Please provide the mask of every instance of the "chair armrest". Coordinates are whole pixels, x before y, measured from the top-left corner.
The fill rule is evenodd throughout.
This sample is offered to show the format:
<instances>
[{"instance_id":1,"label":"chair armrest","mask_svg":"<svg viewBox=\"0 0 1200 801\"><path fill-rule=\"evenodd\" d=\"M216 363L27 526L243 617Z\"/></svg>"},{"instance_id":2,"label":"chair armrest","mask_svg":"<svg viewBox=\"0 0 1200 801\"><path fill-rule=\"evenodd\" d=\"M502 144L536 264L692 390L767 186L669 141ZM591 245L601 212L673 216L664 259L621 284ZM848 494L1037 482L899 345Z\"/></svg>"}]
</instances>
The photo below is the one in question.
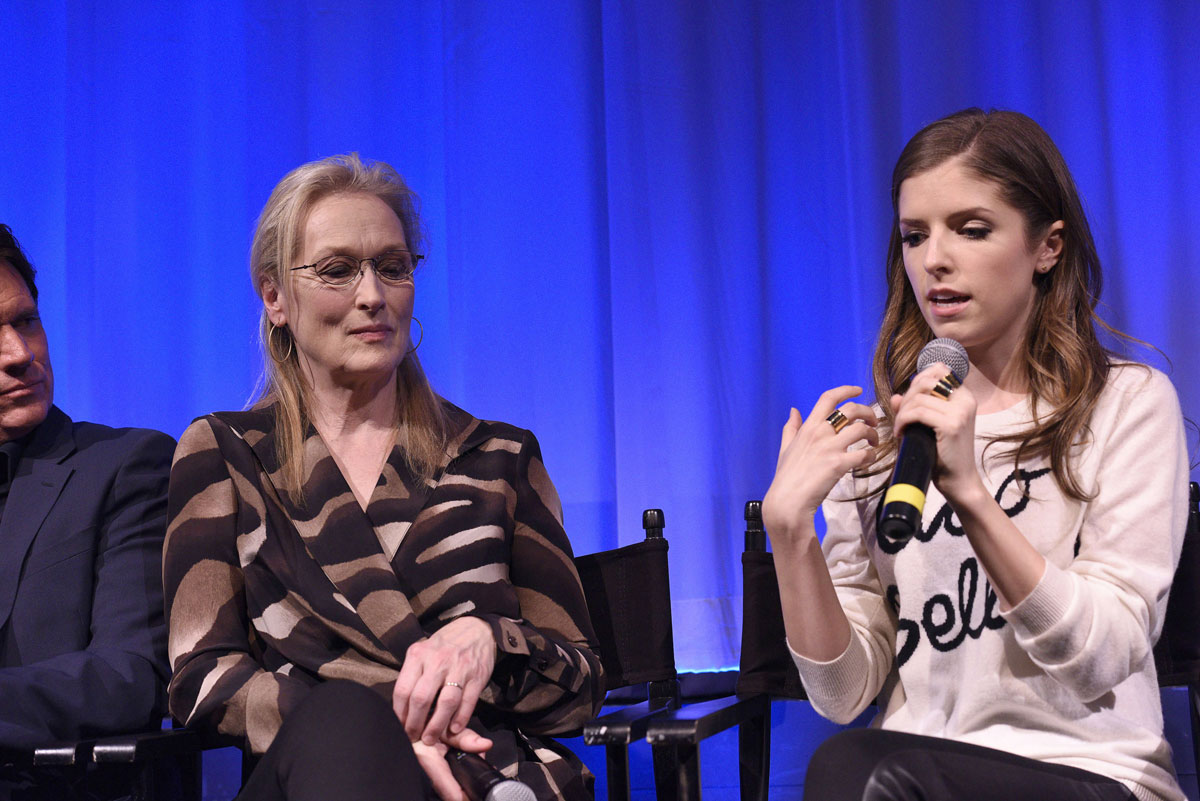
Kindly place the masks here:
<instances>
[{"instance_id":1,"label":"chair armrest","mask_svg":"<svg viewBox=\"0 0 1200 801\"><path fill-rule=\"evenodd\" d=\"M93 760L98 763L134 763L163 757L192 753L229 746L241 746L239 738L204 733L187 728L181 729L172 729L104 738L96 742L91 752Z\"/></svg>"},{"instance_id":2,"label":"chair armrest","mask_svg":"<svg viewBox=\"0 0 1200 801\"><path fill-rule=\"evenodd\" d=\"M715 734L763 715L769 710L770 696L760 694L744 698L729 697L687 705L654 717L649 723L646 740L653 745L695 744Z\"/></svg>"},{"instance_id":3,"label":"chair armrest","mask_svg":"<svg viewBox=\"0 0 1200 801\"><path fill-rule=\"evenodd\" d=\"M66 743L40 747L34 750L32 765L37 766L69 766L86 763L90 761L96 739L90 739L72 743Z\"/></svg>"},{"instance_id":4,"label":"chair armrest","mask_svg":"<svg viewBox=\"0 0 1200 801\"><path fill-rule=\"evenodd\" d=\"M583 733L584 742L588 745L606 745L627 744L645 737L649 721L662 714L670 711L671 707L663 705L661 699L656 702L647 701L622 707L614 711L599 717L584 726Z\"/></svg>"},{"instance_id":5,"label":"chair armrest","mask_svg":"<svg viewBox=\"0 0 1200 801\"><path fill-rule=\"evenodd\" d=\"M0 764L11 765L16 767L69 766L86 763L90 760L95 739L46 745L34 749L0 748Z\"/></svg>"}]
</instances>

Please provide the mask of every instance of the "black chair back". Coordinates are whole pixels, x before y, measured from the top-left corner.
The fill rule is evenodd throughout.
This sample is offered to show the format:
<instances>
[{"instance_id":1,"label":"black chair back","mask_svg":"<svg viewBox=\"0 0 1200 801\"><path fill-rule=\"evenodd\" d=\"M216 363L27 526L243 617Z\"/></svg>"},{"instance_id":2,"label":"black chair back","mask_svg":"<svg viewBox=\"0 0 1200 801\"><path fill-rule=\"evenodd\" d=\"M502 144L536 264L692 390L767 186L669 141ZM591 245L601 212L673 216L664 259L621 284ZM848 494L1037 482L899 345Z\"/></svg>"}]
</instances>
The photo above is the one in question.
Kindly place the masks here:
<instances>
[{"instance_id":1,"label":"black chair back","mask_svg":"<svg viewBox=\"0 0 1200 801\"><path fill-rule=\"evenodd\" d=\"M600 649L600 657L605 670L606 686L610 690L642 683L676 682L667 552L668 544L662 534L663 518L661 510L651 509L642 514L646 537L643 541L616 549L578 557L575 561Z\"/></svg>"},{"instance_id":2,"label":"black chair back","mask_svg":"<svg viewBox=\"0 0 1200 801\"><path fill-rule=\"evenodd\" d=\"M661 510L651 508L643 513L644 541L631 545L574 559L588 606L608 690L645 684L646 699L617 709L585 725L583 733L586 744L605 746L609 801L628 801L631 797L628 750L630 743L645 738L651 719L680 705L679 683L675 667L668 560L668 543L663 536L664 518ZM672 779L677 766L672 750L652 746L656 790L659 801L675 801Z\"/></svg>"},{"instance_id":3,"label":"black chair back","mask_svg":"<svg viewBox=\"0 0 1200 801\"><path fill-rule=\"evenodd\" d=\"M1200 485L1193 481L1189 488L1189 510L1187 526L1179 562L1171 588L1165 620L1160 638L1154 649L1154 655L1160 686L1174 686L1194 684L1200 681L1200 555Z\"/></svg>"},{"instance_id":4,"label":"black chair back","mask_svg":"<svg viewBox=\"0 0 1200 801\"><path fill-rule=\"evenodd\" d=\"M746 531L745 550L742 557L743 579L743 616L740 663L736 689L737 695L743 697L761 694L782 698L807 699L793 660L787 648L779 590L773 555L766 551L766 538L763 530L760 501L749 501L745 508Z\"/></svg>"}]
</instances>

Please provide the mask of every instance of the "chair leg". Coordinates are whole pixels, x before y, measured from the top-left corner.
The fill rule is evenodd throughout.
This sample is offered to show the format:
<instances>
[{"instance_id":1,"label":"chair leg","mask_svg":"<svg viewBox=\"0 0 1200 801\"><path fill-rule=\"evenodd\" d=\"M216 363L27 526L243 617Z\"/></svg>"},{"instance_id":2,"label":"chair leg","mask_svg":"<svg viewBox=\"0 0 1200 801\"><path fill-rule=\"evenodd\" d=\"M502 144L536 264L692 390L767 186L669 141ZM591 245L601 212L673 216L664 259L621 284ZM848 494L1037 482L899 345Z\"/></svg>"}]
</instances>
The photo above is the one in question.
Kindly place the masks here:
<instances>
[{"instance_id":1,"label":"chair leg","mask_svg":"<svg viewBox=\"0 0 1200 801\"><path fill-rule=\"evenodd\" d=\"M611 744L606 746L606 775L608 787L608 801L630 801L631 795L628 749L628 744Z\"/></svg>"},{"instance_id":2,"label":"chair leg","mask_svg":"<svg viewBox=\"0 0 1200 801\"><path fill-rule=\"evenodd\" d=\"M771 704L768 698L762 714L739 725L739 765L740 795L741 801L767 801L769 784L770 764L770 730Z\"/></svg>"},{"instance_id":3,"label":"chair leg","mask_svg":"<svg viewBox=\"0 0 1200 801\"><path fill-rule=\"evenodd\" d=\"M652 746L655 772L655 781L658 801L700 801L701 794L699 745L689 743L670 746Z\"/></svg>"},{"instance_id":4,"label":"chair leg","mask_svg":"<svg viewBox=\"0 0 1200 801\"><path fill-rule=\"evenodd\" d=\"M1200 687L1194 684L1188 684L1188 694L1194 762L1196 771L1200 775Z\"/></svg>"},{"instance_id":5,"label":"chair leg","mask_svg":"<svg viewBox=\"0 0 1200 801\"><path fill-rule=\"evenodd\" d=\"M202 773L201 754L197 752L175 756L163 756L149 759L137 769L131 801L157 801L161 799L172 799L176 801L201 801L202 793Z\"/></svg>"}]
</instances>

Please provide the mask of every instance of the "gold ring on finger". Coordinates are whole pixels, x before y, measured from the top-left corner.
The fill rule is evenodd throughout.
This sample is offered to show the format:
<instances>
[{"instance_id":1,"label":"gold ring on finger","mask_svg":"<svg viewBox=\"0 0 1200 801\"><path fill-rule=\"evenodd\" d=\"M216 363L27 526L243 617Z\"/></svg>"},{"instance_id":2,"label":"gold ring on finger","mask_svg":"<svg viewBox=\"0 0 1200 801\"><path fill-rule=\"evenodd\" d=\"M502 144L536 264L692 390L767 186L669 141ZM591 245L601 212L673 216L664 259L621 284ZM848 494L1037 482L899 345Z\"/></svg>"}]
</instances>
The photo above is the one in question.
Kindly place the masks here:
<instances>
[{"instance_id":1,"label":"gold ring on finger","mask_svg":"<svg viewBox=\"0 0 1200 801\"><path fill-rule=\"evenodd\" d=\"M849 420L840 409L836 409L825 419L833 427L835 434L840 432L845 426L849 424Z\"/></svg>"},{"instance_id":2,"label":"gold ring on finger","mask_svg":"<svg viewBox=\"0 0 1200 801\"><path fill-rule=\"evenodd\" d=\"M945 400L949 400L952 393L957 387L961 386L961 382L957 378L952 372L941 378L931 391L932 394Z\"/></svg>"}]
</instances>

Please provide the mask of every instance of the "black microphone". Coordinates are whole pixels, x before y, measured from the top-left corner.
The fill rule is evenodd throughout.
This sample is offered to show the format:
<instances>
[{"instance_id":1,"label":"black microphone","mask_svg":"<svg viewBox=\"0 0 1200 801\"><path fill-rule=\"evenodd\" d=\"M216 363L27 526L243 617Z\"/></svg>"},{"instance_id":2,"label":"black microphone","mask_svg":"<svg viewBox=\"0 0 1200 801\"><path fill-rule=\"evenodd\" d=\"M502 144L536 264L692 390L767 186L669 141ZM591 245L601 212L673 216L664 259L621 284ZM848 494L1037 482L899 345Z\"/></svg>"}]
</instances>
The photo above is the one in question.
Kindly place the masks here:
<instances>
[{"instance_id":1,"label":"black microphone","mask_svg":"<svg viewBox=\"0 0 1200 801\"><path fill-rule=\"evenodd\" d=\"M452 775L464 791L469 801L536 801L536 797L532 789L526 784L514 779L509 779L478 754L465 752L457 749L450 749L445 758L449 764Z\"/></svg>"},{"instance_id":2,"label":"black microphone","mask_svg":"<svg viewBox=\"0 0 1200 801\"><path fill-rule=\"evenodd\" d=\"M922 424L911 424L906 427L898 449L892 476L880 507L877 531L882 547L886 549L886 542L897 543L905 542L919 530L927 491L936 461L936 438L932 429ZM968 358L964 346L948 337L931 340L920 352L917 364L917 373L936 362L941 362L949 367L958 384L964 380L969 370Z\"/></svg>"}]
</instances>

